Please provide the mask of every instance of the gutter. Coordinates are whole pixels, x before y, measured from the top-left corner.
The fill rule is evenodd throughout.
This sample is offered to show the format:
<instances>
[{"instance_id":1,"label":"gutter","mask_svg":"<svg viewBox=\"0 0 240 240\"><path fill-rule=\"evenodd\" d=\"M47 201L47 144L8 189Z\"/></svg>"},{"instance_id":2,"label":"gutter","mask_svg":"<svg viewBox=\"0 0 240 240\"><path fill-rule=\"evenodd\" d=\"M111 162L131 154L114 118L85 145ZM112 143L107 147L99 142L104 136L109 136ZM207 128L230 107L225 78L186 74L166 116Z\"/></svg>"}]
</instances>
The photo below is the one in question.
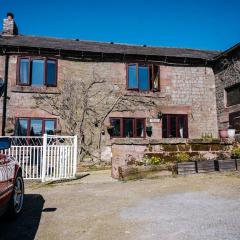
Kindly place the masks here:
<instances>
[{"instance_id":1,"label":"gutter","mask_svg":"<svg viewBox=\"0 0 240 240\"><path fill-rule=\"evenodd\" d=\"M3 100L3 104L2 121L2 136L5 136L6 121L7 105L7 98L8 82L8 77L9 61L9 56L7 53L5 56L5 62L4 79L4 87Z\"/></svg>"}]
</instances>

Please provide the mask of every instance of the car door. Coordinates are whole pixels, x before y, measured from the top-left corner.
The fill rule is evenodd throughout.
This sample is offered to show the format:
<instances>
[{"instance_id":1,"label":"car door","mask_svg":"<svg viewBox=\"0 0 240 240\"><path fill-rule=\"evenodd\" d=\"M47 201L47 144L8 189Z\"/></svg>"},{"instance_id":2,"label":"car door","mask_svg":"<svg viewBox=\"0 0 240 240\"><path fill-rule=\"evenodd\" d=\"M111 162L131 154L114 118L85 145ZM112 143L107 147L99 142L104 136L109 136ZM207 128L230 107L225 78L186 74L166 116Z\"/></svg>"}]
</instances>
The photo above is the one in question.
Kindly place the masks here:
<instances>
[{"instance_id":1,"label":"car door","mask_svg":"<svg viewBox=\"0 0 240 240\"><path fill-rule=\"evenodd\" d=\"M9 198L9 187L7 169L7 163L5 157L5 156L0 154L0 216L4 210L6 206L6 204Z\"/></svg>"}]
</instances>

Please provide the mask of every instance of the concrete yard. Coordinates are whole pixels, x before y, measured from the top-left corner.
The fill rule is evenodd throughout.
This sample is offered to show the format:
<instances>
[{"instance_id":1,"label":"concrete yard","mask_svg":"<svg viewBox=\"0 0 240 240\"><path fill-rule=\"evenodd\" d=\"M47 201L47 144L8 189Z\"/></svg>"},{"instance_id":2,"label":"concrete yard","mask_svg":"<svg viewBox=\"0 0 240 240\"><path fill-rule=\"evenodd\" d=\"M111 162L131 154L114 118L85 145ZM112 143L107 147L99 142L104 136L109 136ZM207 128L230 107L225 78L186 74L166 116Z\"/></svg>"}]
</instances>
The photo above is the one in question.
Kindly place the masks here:
<instances>
[{"instance_id":1,"label":"concrete yard","mask_svg":"<svg viewBox=\"0 0 240 240\"><path fill-rule=\"evenodd\" d=\"M199 175L170 177L123 182L111 179L109 171L91 172L89 176L75 181L55 184L46 184L26 183L26 197L24 212L18 220L13 222L0 221L0 239L35 239L66 240L71 239L96 240L118 240L122 239L137 240L189 240L240 240L240 176L236 173Z\"/></svg>"}]
</instances>

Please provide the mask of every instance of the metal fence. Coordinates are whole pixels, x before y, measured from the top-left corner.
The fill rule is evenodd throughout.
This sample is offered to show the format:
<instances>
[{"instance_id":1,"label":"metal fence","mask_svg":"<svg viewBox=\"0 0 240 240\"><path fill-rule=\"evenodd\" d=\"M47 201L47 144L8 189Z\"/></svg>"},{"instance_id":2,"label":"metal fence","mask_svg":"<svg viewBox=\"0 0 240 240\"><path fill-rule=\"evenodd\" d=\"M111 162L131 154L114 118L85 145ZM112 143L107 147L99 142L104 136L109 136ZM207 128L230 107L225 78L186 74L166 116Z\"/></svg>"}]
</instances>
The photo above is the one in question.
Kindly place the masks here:
<instances>
[{"instance_id":1,"label":"metal fence","mask_svg":"<svg viewBox=\"0 0 240 240\"><path fill-rule=\"evenodd\" d=\"M50 180L65 179L74 177L76 173L77 159L77 136L61 136L49 135L45 134L41 137L35 137L11 136L11 148L6 150L5 149L5 153L15 158L20 164L22 168L23 172L23 177L26 179L38 179L44 182Z\"/></svg>"}]
</instances>

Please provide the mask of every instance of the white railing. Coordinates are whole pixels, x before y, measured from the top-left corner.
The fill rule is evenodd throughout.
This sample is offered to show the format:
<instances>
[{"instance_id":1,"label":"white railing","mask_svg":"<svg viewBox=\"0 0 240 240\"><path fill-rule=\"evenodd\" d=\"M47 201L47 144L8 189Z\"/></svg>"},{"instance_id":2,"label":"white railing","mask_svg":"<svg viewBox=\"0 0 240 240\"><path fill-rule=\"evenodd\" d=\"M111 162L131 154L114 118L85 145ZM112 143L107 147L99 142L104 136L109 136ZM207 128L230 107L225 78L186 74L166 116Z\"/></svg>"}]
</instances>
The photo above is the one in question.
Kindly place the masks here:
<instances>
[{"instance_id":1,"label":"white railing","mask_svg":"<svg viewBox=\"0 0 240 240\"><path fill-rule=\"evenodd\" d=\"M77 136L60 136L50 135L44 134L43 137L33 137L11 136L11 148L6 150L5 149L5 153L13 157L18 161L22 168L23 174L24 179L38 179L42 181L62 179L70 178L75 177L76 172L77 160Z\"/></svg>"}]
</instances>

